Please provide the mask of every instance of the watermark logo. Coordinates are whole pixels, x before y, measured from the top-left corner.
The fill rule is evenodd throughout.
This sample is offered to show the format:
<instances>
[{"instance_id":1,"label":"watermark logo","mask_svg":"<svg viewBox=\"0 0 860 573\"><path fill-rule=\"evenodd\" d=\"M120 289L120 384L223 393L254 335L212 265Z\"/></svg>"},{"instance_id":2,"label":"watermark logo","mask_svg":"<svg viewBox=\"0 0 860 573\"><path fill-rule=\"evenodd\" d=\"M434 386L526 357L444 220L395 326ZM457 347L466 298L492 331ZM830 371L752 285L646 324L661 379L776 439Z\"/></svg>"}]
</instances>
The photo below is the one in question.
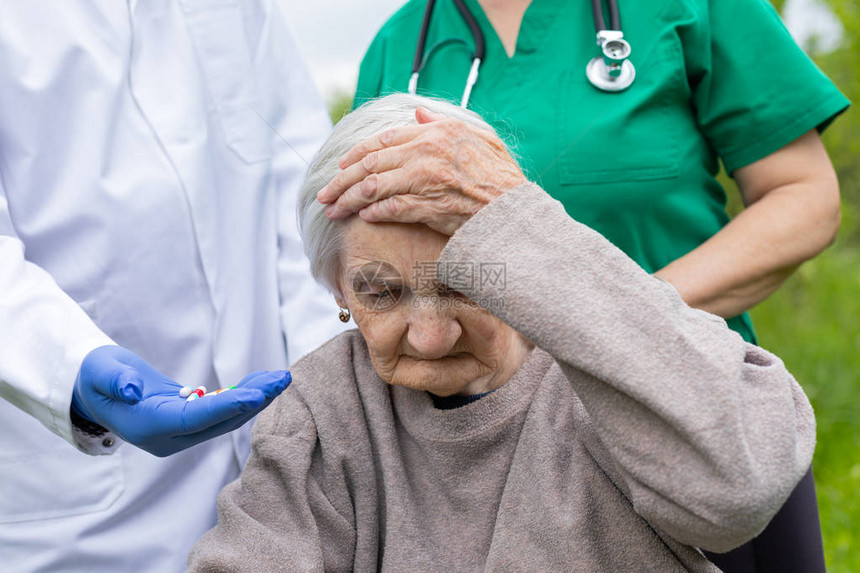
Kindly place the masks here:
<instances>
[{"instance_id":1,"label":"watermark logo","mask_svg":"<svg viewBox=\"0 0 860 573\"><path fill-rule=\"evenodd\" d=\"M438 309L464 309L497 311L506 307L502 294L506 287L506 264L499 262L418 262L413 265L411 281L407 284L395 266L383 261L373 261L360 266L352 275L351 284L355 299L367 309L376 312L384 312L394 308L409 292L407 301L413 308Z\"/></svg>"},{"instance_id":2,"label":"watermark logo","mask_svg":"<svg viewBox=\"0 0 860 573\"><path fill-rule=\"evenodd\" d=\"M479 289L482 291L492 288L502 292L506 287L506 263L479 263Z\"/></svg>"},{"instance_id":3,"label":"watermark logo","mask_svg":"<svg viewBox=\"0 0 860 573\"><path fill-rule=\"evenodd\" d=\"M398 270L392 265L383 261L374 261L361 266L355 272L352 279L352 289L356 299L368 309L379 312L383 312L391 309L399 302L403 295L404 289L403 280Z\"/></svg>"},{"instance_id":4,"label":"watermark logo","mask_svg":"<svg viewBox=\"0 0 860 573\"><path fill-rule=\"evenodd\" d=\"M449 308L457 309L465 308L495 311L505 308L504 299L498 295L506 289L506 263L498 262L447 261L443 262L417 262L413 267L412 283L418 287L419 292L429 293L414 298L411 305L415 308L430 308L435 307L441 310Z\"/></svg>"},{"instance_id":5,"label":"watermark logo","mask_svg":"<svg viewBox=\"0 0 860 573\"><path fill-rule=\"evenodd\" d=\"M444 263L440 262L418 262L413 267L412 283L417 290L428 290L436 288L440 285L438 278L448 289L471 294L489 292L497 293L506 289L506 262L455 262L449 261Z\"/></svg>"},{"instance_id":6,"label":"watermark logo","mask_svg":"<svg viewBox=\"0 0 860 573\"><path fill-rule=\"evenodd\" d=\"M414 296L411 301L411 306L416 309L434 309L438 311L443 311L449 309L459 310L464 309L489 311L494 312L505 309L505 302L503 298L497 297L488 297L470 298L450 296L430 295Z\"/></svg>"}]
</instances>

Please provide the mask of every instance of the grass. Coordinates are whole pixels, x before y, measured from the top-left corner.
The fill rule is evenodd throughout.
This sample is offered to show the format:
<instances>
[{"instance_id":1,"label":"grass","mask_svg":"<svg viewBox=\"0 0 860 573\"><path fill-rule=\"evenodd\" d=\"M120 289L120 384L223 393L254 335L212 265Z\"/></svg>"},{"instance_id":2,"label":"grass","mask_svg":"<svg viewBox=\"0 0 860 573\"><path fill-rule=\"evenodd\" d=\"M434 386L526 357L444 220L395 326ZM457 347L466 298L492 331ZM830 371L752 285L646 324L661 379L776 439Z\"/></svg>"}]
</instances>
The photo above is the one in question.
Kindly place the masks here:
<instances>
[{"instance_id":1,"label":"grass","mask_svg":"<svg viewBox=\"0 0 860 573\"><path fill-rule=\"evenodd\" d=\"M818 442L813 464L816 481L828 571L835 573L860 572L860 506L857 495L860 491L860 417L856 414L860 397L860 254L854 246L842 243L835 246L804 266L776 293L752 312L761 345L781 357L809 396L816 413Z\"/></svg>"}]
</instances>

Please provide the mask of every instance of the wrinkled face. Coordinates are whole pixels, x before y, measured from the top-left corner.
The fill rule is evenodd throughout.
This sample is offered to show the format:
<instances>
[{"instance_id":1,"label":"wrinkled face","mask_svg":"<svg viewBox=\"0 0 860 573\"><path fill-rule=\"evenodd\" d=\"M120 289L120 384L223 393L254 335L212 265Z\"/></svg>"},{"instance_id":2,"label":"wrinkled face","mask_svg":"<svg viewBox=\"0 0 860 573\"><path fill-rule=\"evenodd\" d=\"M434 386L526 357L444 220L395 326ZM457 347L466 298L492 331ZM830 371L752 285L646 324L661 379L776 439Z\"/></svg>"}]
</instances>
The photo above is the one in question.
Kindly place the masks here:
<instances>
[{"instance_id":1,"label":"wrinkled face","mask_svg":"<svg viewBox=\"0 0 860 573\"><path fill-rule=\"evenodd\" d=\"M435 279L435 264L448 238L420 224L368 224L356 216L347 221L338 287L344 297L337 302L348 309L365 339L376 370L385 383L429 391L440 396L482 393L496 388L506 383L527 357L531 345L518 333L487 311L472 304L460 293L446 290Z\"/></svg>"}]
</instances>

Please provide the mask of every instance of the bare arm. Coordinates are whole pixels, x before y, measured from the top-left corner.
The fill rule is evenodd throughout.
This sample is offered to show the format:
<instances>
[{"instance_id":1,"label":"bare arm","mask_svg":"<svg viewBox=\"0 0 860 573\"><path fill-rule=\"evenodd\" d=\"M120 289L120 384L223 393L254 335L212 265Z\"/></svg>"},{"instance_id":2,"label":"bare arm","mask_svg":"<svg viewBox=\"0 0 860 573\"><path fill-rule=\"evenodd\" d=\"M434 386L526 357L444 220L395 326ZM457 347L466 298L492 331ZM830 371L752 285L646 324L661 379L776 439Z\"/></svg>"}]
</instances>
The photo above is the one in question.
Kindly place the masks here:
<instances>
[{"instance_id":1,"label":"bare arm","mask_svg":"<svg viewBox=\"0 0 860 573\"><path fill-rule=\"evenodd\" d=\"M687 304L727 318L735 316L751 308L771 295L794 271L801 263L816 256L834 240L840 223L839 186L832 164L816 131L811 131L778 151L748 166L736 170L733 175L738 184L747 208L718 233L699 247L660 270L655 274L673 284Z\"/></svg>"}]
</instances>

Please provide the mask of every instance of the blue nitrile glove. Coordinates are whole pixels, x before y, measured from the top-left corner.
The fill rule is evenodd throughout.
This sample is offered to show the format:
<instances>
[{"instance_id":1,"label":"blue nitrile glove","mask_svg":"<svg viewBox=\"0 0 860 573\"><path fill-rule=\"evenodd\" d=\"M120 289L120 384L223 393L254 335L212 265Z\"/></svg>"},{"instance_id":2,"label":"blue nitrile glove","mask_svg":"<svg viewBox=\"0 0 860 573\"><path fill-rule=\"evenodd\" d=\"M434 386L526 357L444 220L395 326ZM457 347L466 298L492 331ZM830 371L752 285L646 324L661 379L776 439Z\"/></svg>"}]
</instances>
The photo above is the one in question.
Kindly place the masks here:
<instances>
[{"instance_id":1,"label":"blue nitrile glove","mask_svg":"<svg viewBox=\"0 0 860 573\"><path fill-rule=\"evenodd\" d=\"M74 386L72 405L77 414L110 430L126 441L161 458L240 427L263 409L289 385L291 377L288 371L256 372L248 375L231 390L196 400L188 401L179 395L181 385L162 374L133 352L119 346L102 346L92 351L84 358Z\"/></svg>"}]
</instances>

